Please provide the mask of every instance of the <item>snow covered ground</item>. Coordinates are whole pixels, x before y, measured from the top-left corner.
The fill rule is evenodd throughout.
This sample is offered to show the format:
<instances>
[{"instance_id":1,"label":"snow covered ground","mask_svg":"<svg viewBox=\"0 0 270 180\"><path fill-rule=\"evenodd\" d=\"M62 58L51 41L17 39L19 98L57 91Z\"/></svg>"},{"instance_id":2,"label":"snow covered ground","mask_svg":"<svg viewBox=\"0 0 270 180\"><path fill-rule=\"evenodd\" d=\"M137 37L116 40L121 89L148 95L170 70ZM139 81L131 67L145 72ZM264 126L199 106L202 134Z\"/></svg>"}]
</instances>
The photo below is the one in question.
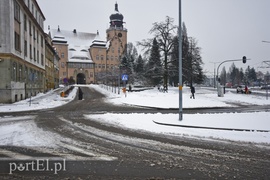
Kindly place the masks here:
<instances>
[{"instance_id":1,"label":"snow covered ground","mask_svg":"<svg viewBox=\"0 0 270 180\"><path fill-rule=\"evenodd\" d=\"M230 113L208 114L183 114L183 120L179 121L179 114L140 114L136 113L130 114L115 114L109 113L92 115L86 114L83 116L89 119L106 123L115 126L119 126L134 130L149 131L156 133L161 133L165 135L180 136L216 140L227 140L240 141L270 144L270 112L255 112L251 113ZM89 85L106 95L108 102L117 104L145 106L165 108L178 108L178 88L169 88L169 93L163 93L155 89L138 92L128 92L126 97L122 92L118 94L116 89L112 89L107 87L95 85ZM190 99L190 89L184 86L183 91L183 108L216 107L234 107L236 103L247 105L251 104L262 105L270 105L270 100L260 96L241 94L227 93L222 97L217 97L217 92L204 88L196 88L195 99ZM14 117L0 117L0 145L39 145L41 144L46 145L51 143L40 138L45 136L36 137L34 132L42 131L36 127L31 120L14 120ZM76 87L68 97L62 99L56 91L51 91L45 94L41 94L33 98L30 107L29 100L22 101L9 105L0 104L0 112L26 111L27 110L51 108L65 104L75 98L77 89ZM220 130L192 128L164 126L154 123L153 120L159 122L170 124L174 124L186 126L200 126L214 128L248 129L253 131L234 131ZM261 132L256 130L264 130L269 132ZM20 136L20 132L24 134L24 136Z\"/></svg>"}]
</instances>

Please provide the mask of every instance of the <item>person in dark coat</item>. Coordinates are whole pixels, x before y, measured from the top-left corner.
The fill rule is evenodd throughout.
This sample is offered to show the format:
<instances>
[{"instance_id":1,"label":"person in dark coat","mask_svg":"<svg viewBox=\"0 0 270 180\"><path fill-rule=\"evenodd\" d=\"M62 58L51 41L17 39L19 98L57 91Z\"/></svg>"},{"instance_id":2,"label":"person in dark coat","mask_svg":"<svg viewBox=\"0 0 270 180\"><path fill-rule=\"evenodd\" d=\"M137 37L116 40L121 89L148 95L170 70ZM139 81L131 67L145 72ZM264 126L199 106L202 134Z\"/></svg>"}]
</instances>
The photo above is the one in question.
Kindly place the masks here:
<instances>
[{"instance_id":1,"label":"person in dark coat","mask_svg":"<svg viewBox=\"0 0 270 180\"><path fill-rule=\"evenodd\" d=\"M190 87L191 91L191 95L190 98L194 97L192 98L195 99L194 93L195 95L195 90L194 86L192 86Z\"/></svg>"},{"instance_id":2,"label":"person in dark coat","mask_svg":"<svg viewBox=\"0 0 270 180\"><path fill-rule=\"evenodd\" d=\"M79 100L82 100L83 98L83 93L80 87L79 88Z\"/></svg>"}]
</instances>

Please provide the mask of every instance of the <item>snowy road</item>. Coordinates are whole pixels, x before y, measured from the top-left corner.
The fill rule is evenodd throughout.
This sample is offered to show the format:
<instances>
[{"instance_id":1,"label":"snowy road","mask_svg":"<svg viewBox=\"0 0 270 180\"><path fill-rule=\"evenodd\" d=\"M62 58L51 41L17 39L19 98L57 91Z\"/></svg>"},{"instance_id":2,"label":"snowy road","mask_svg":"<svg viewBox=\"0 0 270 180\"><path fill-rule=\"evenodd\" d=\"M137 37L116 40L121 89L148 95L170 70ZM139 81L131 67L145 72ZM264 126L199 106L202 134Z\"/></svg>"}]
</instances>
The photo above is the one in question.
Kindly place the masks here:
<instances>
[{"instance_id":1,"label":"snowy road","mask_svg":"<svg viewBox=\"0 0 270 180\"><path fill-rule=\"evenodd\" d=\"M0 156L0 177L25 178L33 179L34 177L43 178L70 178L79 177L83 179L154 179L163 178L188 179L192 178L197 179L235 178L242 179L266 179L269 175L270 156L269 151L269 145L265 144L254 144L223 141L207 140L207 139L183 137L177 137L172 134L149 133L143 130L133 130L127 129L116 124L112 125L98 119L96 119L96 115L104 112L119 113L137 113L178 112L174 110L161 110L128 106L114 105L106 102L103 95L92 89L82 88L84 93L84 100L80 101L76 99L70 103L54 109L44 110L28 113L13 113L13 116L6 116L0 120L1 126L5 126L8 131L10 125L14 128L22 126L25 129L19 128L12 137L21 136L21 139L28 139L28 141L22 141L18 138L14 138L15 141L1 137ZM62 162L60 171L56 174L53 168L48 170L46 168L41 171L30 171L30 166L28 167L29 171L21 171L17 170L10 174L10 163L15 162L21 162L25 164L36 159L49 160L55 164Z\"/></svg>"}]
</instances>

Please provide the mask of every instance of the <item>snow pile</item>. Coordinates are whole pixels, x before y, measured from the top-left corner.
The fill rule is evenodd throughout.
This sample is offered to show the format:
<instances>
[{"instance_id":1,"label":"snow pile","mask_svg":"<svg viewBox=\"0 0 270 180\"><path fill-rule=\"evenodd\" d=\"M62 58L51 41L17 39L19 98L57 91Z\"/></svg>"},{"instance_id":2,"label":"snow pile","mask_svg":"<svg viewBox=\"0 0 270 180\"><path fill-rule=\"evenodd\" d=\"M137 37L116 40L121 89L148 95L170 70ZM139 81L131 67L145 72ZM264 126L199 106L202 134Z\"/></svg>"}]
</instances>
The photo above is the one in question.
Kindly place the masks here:
<instances>
[{"instance_id":1,"label":"snow pile","mask_svg":"<svg viewBox=\"0 0 270 180\"><path fill-rule=\"evenodd\" d=\"M47 109L52 108L63 105L73 100L76 96L77 90L79 88L75 87L74 88L70 93L68 97L61 97L60 95L60 91L50 91L46 93L40 93L33 97L11 104L0 104L0 112L15 112L32 110Z\"/></svg>"}]
</instances>

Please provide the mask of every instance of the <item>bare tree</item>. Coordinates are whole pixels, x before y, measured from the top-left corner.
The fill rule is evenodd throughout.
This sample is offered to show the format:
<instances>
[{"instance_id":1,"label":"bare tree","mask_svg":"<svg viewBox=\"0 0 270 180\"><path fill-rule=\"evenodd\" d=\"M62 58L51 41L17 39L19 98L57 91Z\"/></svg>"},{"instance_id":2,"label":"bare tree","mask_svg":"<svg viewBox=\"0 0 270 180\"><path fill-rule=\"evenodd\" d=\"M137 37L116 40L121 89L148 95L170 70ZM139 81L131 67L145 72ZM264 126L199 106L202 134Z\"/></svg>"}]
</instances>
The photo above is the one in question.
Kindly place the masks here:
<instances>
[{"instance_id":1,"label":"bare tree","mask_svg":"<svg viewBox=\"0 0 270 180\"><path fill-rule=\"evenodd\" d=\"M178 27L177 26L173 24L174 20L173 18L167 16L164 22L157 22L153 23L153 27L152 28L149 32L150 34L154 34L154 38L156 38L159 46L162 59L164 68L163 78L164 84L164 89L168 90L168 63L170 52L172 48L173 44L173 40L177 31ZM154 39L148 39L138 43L138 45L140 45L146 50L145 53L149 53L153 40Z\"/></svg>"}]
</instances>

